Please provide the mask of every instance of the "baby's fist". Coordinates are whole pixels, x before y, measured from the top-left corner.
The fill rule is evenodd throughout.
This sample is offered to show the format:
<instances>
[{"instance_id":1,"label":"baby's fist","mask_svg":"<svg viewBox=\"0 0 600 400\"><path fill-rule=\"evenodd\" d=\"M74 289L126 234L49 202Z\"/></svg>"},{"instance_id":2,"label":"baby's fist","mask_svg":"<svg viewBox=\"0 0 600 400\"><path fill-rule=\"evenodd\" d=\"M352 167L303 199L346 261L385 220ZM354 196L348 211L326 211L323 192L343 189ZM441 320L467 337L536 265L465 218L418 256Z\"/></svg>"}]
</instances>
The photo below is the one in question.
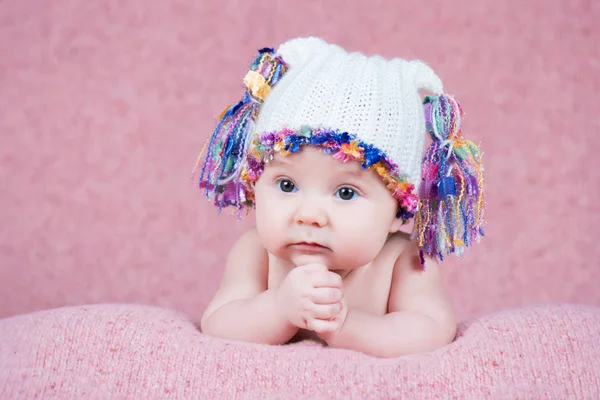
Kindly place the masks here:
<instances>
[{"instance_id":1,"label":"baby's fist","mask_svg":"<svg viewBox=\"0 0 600 400\"><path fill-rule=\"evenodd\" d=\"M334 317L328 320L320 319L316 319L312 320L310 324L309 329L315 332L322 339L328 342L330 336L340 331L347 317L348 313L348 308L344 299L342 298L341 302L340 311Z\"/></svg>"},{"instance_id":2,"label":"baby's fist","mask_svg":"<svg viewBox=\"0 0 600 400\"><path fill-rule=\"evenodd\" d=\"M313 330L314 321L321 320L330 320L338 315L342 308L341 279L339 275L329 271L323 264L309 264L303 266L299 266L290 271L279 288L277 298L278 306L282 313L292 324L302 329Z\"/></svg>"}]
</instances>

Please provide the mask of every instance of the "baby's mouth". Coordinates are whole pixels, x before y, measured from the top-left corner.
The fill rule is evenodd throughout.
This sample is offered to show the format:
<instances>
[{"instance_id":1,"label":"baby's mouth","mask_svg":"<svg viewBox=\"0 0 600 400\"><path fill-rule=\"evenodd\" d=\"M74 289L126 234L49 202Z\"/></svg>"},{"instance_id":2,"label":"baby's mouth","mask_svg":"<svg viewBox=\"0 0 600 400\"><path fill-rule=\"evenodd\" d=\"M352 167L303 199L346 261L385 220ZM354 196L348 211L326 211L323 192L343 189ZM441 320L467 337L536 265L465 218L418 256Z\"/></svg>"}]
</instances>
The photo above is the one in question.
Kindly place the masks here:
<instances>
[{"instance_id":1,"label":"baby's mouth","mask_svg":"<svg viewBox=\"0 0 600 400\"><path fill-rule=\"evenodd\" d=\"M302 242L297 242L290 245L290 246L299 250L312 251L318 251L331 250L326 246L324 246L318 243L312 242L308 242L304 241Z\"/></svg>"}]
</instances>

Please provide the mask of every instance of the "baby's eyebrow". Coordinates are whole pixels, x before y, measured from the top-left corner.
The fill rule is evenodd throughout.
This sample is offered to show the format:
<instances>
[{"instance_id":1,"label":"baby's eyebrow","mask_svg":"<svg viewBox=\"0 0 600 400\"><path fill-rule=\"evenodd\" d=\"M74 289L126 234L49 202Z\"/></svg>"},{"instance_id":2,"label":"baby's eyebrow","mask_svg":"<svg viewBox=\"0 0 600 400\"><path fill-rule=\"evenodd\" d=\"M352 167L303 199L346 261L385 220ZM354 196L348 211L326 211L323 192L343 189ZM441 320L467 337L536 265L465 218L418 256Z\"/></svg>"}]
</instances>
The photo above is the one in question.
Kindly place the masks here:
<instances>
[{"instance_id":1,"label":"baby's eyebrow","mask_svg":"<svg viewBox=\"0 0 600 400\"><path fill-rule=\"evenodd\" d=\"M338 175L349 175L356 178L361 179L363 179L365 176L362 169L343 169L343 170L337 172Z\"/></svg>"},{"instance_id":2,"label":"baby's eyebrow","mask_svg":"<svg viewBox=\"0 0 600 400\"><path fill-rule=\"evenodd\" d=\"M276 157L269 161L269 164L276 165L289 165L291 164L290 160L283 156L284 157Z\"/></svg>"}]
</instances>

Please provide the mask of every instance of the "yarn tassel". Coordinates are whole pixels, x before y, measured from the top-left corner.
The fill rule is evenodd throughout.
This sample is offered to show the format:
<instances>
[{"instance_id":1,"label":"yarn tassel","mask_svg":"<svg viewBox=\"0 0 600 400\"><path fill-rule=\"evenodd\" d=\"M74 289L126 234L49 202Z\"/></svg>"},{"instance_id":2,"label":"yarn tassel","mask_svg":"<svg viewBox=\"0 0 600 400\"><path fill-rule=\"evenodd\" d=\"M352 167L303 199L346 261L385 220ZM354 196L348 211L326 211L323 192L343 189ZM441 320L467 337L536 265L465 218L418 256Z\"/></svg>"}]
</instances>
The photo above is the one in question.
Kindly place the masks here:
<instances>
[{"instance_id":1,"label":"yarn tassel","mask_svg":"<svg viewBox=\"0 0 600 400\"><path fill-rule=\"evenodd\" d=\"M421 263L424 264L424 253L441 261L449 254L462 255L465 248L480 240L483 234L485 200L482 155L480 149L474 143L463 138L460 126L462 111L459 104L453 97L443 94L439 96L427 96L424 101L426 128L433 140L423 160L422 181L419 190L419 201L413 233L421 250Z\"/></svg>"},{"instance_id":2,"label":"yarn tassel","mask_svg":"<svg viewBox=\"0 0 600 400\"><path fill-rule=\"evenodd\" d=\"M201 158L205 157L199 180L199 187L205 191L206 197L213 201L220 211L223 207L234 206L239 210L251 200L246 198L245 183L241 176L243 167L246 162L246 150L252 138L255 123L262 105L272 88L286 71L287 67L281 58L274 56L274 49L264 48L259 51L243 81L246 89L243 99L237 103L229 106L219 115L219 123L199 156L195 171L199 168Z\"/></svg>"}]
</instances>

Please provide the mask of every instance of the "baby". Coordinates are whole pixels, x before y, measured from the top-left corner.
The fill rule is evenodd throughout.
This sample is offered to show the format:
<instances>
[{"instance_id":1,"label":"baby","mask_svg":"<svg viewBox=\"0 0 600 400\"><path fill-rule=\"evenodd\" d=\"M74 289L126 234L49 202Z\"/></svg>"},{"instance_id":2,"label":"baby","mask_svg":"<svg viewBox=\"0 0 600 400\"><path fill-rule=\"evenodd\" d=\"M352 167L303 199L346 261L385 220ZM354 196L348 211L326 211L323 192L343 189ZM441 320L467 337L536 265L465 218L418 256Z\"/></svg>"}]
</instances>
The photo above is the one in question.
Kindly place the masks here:
<instances>
[{"instance_id":1,"label":"baby","mask_svg":"<svg viewBox=\"0 0 600 400\"><path fill-rule=\"evenodd\" d=\"M231 205L239 211L255 209L256 225L241 236L230 251L218 291L202 315L201 328L204 333L227 339L269 344L284 344L293 339L314 338L336 348L350 349L381 357L396 357L413 353L429 352L453 341L457 323L437 265L446 254L459 254L483 235L483 170L479 148L461 136L459 104L450 96L443 94L441 80L422 62L351 53L317 38L301 38L286 42L276 50L261 49L244 79L246 90L243 100L225 109L207 147L199 185L220 210ZM412 235L401 232L402 226L414 218ZM433 141L422 157L427 132ZM433 94L422 99L420 90Z\"/></svg>"}]
</instances>

